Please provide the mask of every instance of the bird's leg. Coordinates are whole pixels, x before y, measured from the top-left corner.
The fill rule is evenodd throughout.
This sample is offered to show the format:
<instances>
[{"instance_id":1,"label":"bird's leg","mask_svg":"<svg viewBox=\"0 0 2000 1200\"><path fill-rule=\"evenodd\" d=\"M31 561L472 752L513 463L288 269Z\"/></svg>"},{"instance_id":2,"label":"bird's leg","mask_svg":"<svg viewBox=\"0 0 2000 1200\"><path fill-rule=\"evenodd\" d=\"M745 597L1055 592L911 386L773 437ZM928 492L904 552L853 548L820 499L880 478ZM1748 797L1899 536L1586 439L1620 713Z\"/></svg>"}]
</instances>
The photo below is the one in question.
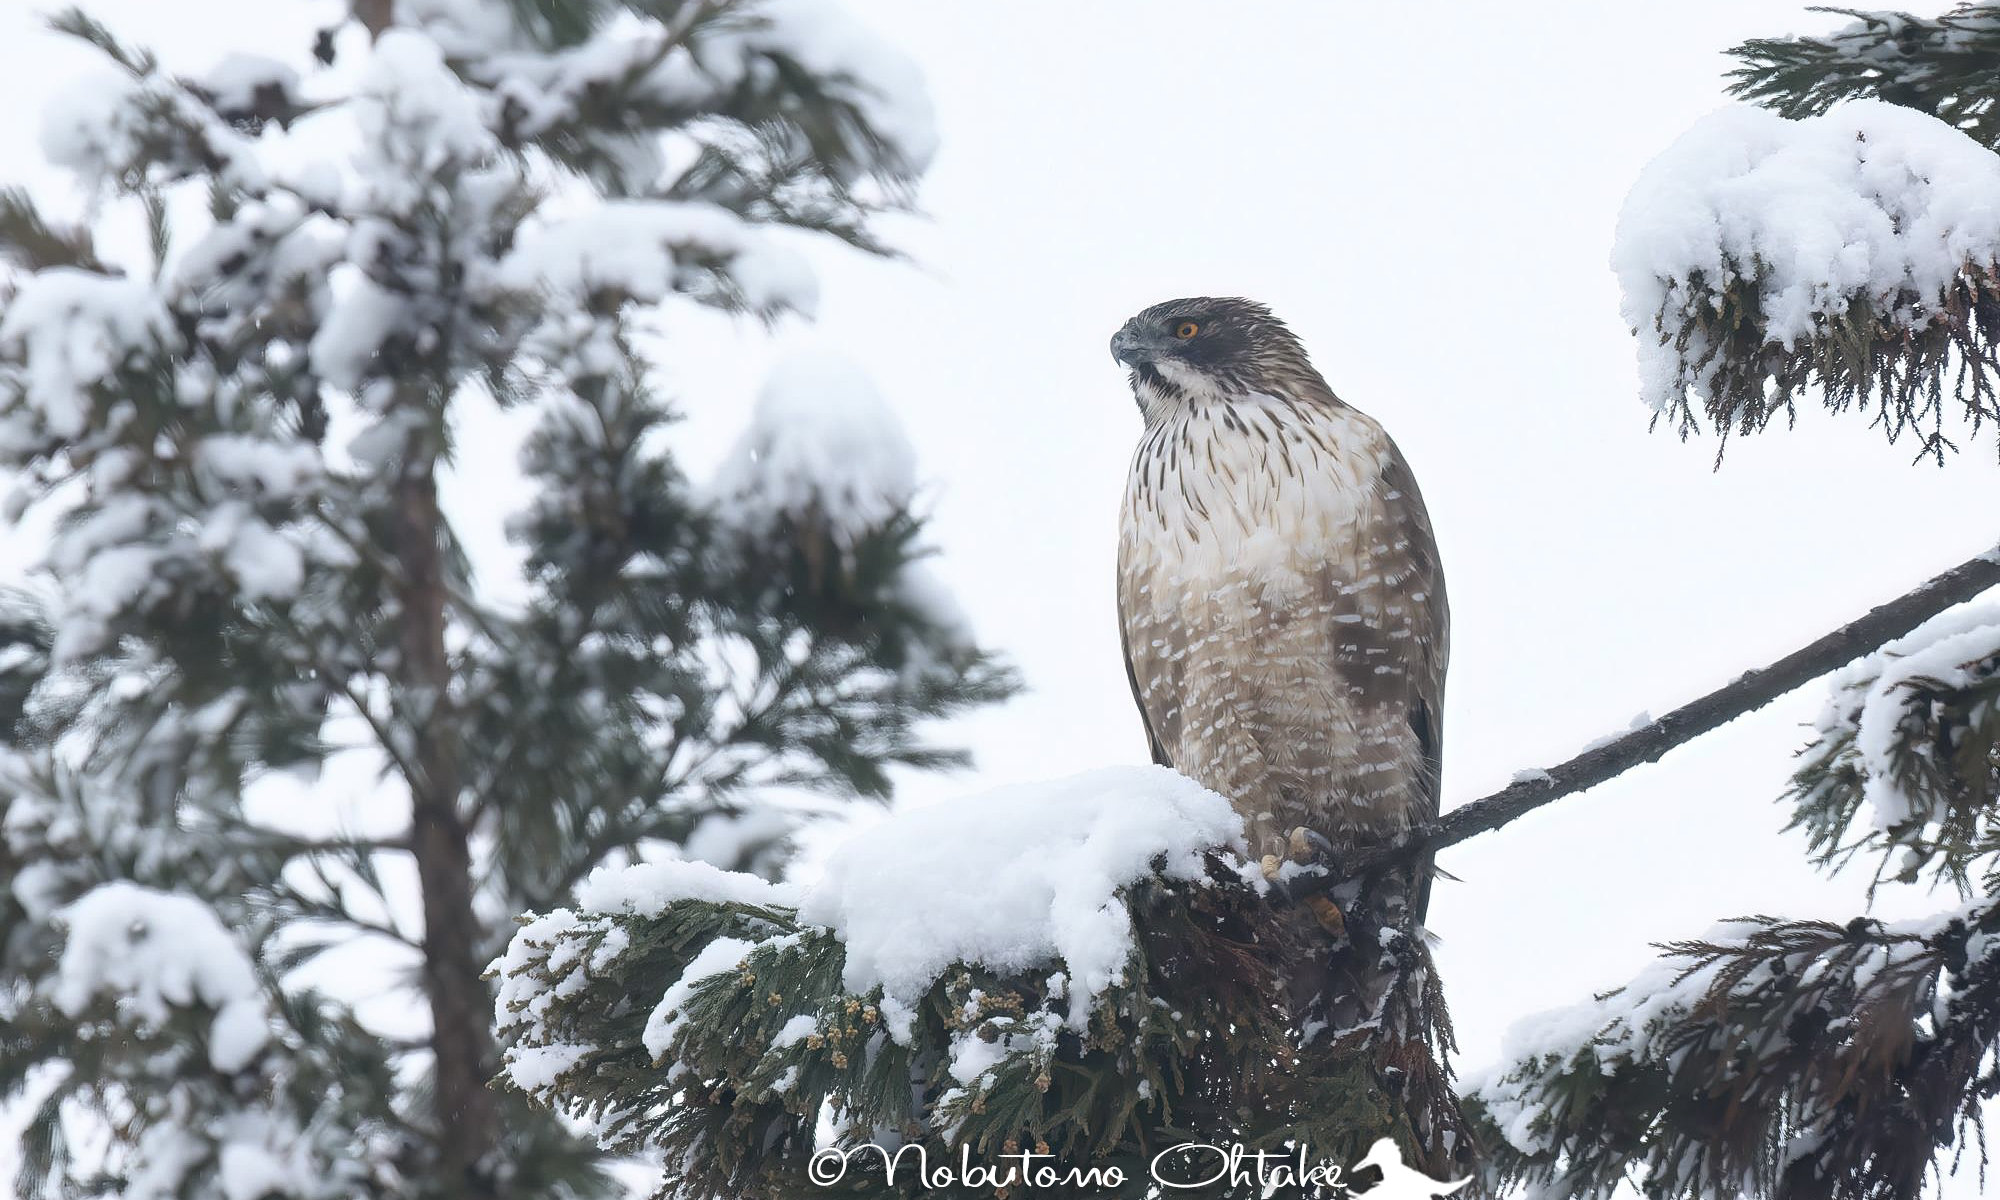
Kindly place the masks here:
<instances>
[{"instance_id":1,"label":"bird's leg","mask_svg":"<svg viewBox=\"0 0 2000 1200\"><path fill-rule=\"evenodd\" d=\"M1336 937L1346 936L1346 925L1344 913L1322 890L1296 895L1287 885L1290 880L1284 870L1286 863L1275 854L1266 854L1260 863L1266 879L1287 899L1303 903L1327 932ZM1316 869L1311 873L1315 876L1330 873L1334 847L1325 837L1302 826L1293 829L1286 842L1288 863Z\"/></svg>"}]
</instances>

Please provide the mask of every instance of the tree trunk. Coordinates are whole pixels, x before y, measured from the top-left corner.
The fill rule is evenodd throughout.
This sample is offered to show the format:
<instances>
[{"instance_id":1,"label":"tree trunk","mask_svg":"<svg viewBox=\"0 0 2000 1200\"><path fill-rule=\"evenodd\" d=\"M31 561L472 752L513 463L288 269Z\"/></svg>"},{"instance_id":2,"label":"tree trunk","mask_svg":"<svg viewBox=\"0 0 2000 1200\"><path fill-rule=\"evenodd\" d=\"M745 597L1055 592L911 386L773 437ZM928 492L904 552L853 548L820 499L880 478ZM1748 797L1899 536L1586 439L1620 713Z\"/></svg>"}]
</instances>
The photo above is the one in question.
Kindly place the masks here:
<instances>
[{"instance_id":1,"label":"tree trunk","mask_svg":"<svg viewBox=\"0 0 2000 1200\"><path fill-rule=\"evenodd\" d=\"M490 1028L491 1004L475 955L484 935L474 911L468 834L460 814L461 752L450 699L451 670L445 644L447 587L444 575L443 524L438 504L435 451L424 434L413 439L397 484L396 552L401 575L400 706L413 738L408 757L417 777L409 780L412 803L411 846L418 870L424 917L423 984L429 1000L433 1027L437 1151L445 1196L475 1198L497 1195L486 1160L497 1140L495 1098L487 1085L494 1069Z\"/></svg>"}]
</instances>

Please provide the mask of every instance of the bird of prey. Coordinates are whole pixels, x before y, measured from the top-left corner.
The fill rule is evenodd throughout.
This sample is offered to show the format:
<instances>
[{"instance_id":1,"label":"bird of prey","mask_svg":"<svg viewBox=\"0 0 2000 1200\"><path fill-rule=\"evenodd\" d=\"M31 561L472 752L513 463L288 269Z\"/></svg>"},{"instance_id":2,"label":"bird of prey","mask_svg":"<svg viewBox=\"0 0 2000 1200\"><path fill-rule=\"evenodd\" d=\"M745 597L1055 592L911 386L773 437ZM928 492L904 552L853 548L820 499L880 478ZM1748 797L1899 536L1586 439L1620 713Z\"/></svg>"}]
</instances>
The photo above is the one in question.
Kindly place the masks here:
<instances>
[{"instance_id":1,"label":"bird of prey","mask_svg":"<svg viewBox=\"0 0 2000 1200\"><path fill-rule=\"evenodd\" d=\"M1122 504L1118 557L1118 613L1127 668L1155 759L1232 800L1267 871L1313 844L1329 855L1336 875L1341 851L1383 842L1436 816L1439 807L1441 724L1449 629L1444 583L1430 521L1409 465L1379 423L1338 398L1311 364L1300 340L1263 305L1239 298L1192 298L1153 305L1126 323L1109 343L1115 360L1126 366L1144 424ZM1442 1025L1421 928L1432 870L1426 861L1337 886L1287 984L1301 1037L1366 1030L1391 1034L1390 1056L1416 1058Z\"/></svg>"}]
</instances>

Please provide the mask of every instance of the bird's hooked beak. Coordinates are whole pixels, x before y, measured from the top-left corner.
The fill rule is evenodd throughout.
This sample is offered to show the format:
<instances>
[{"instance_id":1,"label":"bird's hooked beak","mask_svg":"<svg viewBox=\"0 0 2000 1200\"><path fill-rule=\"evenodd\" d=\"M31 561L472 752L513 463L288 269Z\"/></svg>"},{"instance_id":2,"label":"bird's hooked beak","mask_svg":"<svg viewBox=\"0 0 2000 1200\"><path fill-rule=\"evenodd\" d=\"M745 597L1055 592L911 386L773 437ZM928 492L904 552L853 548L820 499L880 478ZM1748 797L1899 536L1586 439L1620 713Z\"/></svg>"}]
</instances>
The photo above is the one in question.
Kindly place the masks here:
<instances>
[{"instance_id":1,"label":"bird's hooked beak","mask_svg":"<svg viewBox=\"0 0 2000 1200\"><path fill-rule=\"evenodd\" d=\"M1110 339L1110 350L1115 362L1128 367L1136 368L1153 360L1160 345L1140 329L1136 329L1133 323L1128 323Z\"/></svg>"}]
</instances>

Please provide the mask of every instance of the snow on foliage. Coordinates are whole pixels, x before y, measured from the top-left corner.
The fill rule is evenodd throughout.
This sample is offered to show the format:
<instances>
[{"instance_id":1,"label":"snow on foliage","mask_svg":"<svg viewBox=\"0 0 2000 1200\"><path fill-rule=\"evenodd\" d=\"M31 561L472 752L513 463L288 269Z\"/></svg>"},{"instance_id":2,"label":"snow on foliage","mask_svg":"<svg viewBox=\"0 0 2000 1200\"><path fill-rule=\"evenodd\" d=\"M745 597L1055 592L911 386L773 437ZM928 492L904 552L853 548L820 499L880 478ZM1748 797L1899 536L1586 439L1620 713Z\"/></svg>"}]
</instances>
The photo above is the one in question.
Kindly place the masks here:
<instances>
[{"instance_id":1,"label":"snow on foliage","mask_svg":"<svg viewBox=\"0 0 2000 1200\"><path fill-rule=\"evenodd\" d=\"M372 190L371 207L390 212L408 211L422 195L422 184L450 171L482 162L498 153L500 144L490 128L484 96L463 83L446 63L437 43L417 31L391 28L377 40L355 99L361 135L360 182Z\"/></svg>"},{"instance_id":2,"label":"snow on foliage","mask_svg":"<svg viewBox=\"0 0 2000 1200\"><path fill-rule=\"evenodd\" d=\"M831 352L796 353L775 366L758 396L750 424L714 478L710 490L726 519L749 533L763 534L785 523L823 523L844 549L908 511L917 487L915 454L901 423L866 375L853 362Z\"/></svg>"},{"instance_id":3,"label":"snow on foliage","mask_svg":"<svg viewBox=\"0 0 2000 1200\"><path fill-rule=\"evenodd\" d=\"M536 1093L552 1082L551 1055L559 1065L569 1052L540 1028L556 1006L579 994L634 947L621 918L660 919L687 902L742 905L797 913L798 929L713 940L683 968L655 1004L643 1038L647 1051L661 1061L673 1059L690 997L705 979L737 971L749 955L796 946L802 936L831 937L843 948L842 990L870 998L906 1041L913 1009L954 964L974 964L997 973L1046 968L1067 1006L1067 1019L1046 1013L1022 1040L1049 1043L1060 1028L1085 1029L1098 995L1121 981L1136 944L1122 892L1143 879L1203 881L1205 852L1242 847L1242 821L1226 800L1165 767L1103 768L1063 780L1003 788L970 799L903 810L850 836L828 859L822 877L810 884L778 884L692 862L656 862L600 871L578 889L578 907L545 914L524 925L492 970L498 976L497 1019L523 1046L508 1053L507 1071L516 1085ZM981 1044L953 1056L966 1081L1006 1057L1010 1046ZM793 1041L804 1027L793 1021L784 1030Z\"/></svg>"},{"instance_id":4,"label":"snow on foliage","mask_svg":"<svg viewBox=\"0 0 2000 1200\"><path fill-rule=\"evenodd\" d=\"M1706 390L1719 366L1707 343L1676 344L1683 324L1734 284L1754 298L1766 344L1787 349L1860 305L1905 328L1922 328L1962 271L2000 264L2000 158L1964 134L1924 113L1876 101L1854 101L1820 116L1793 121L1749 105L1726 108L1700 121L1643 170L1620 212L1611 262L1623 292L1623 317L1638 335L1642 396L1657 411L1673 408L1688 389Z\"/></svg>"},{"instance_id":5,"label":"snow on foliage","mask_svg":"<svg viewBox=\"0 0 2000 1200\"><path fill-rule=\"evenodd\" d=\"M637 99L677 108L696 110L724 106L732 96L763 94L776 88L785 74L803 70L817 76L829 99L854 109L862 127L842 131L852 166L897 175L919 173L930 165L938 143L933 108L915 62L853 19L847 7L829 0L759 0L734 6L725 23L705 32L697 49L678 30L655 22L611 19L583 43L552 53L533 48L514 25L477 0L411 0L399 6L399 17L415 23L507 100L521 131L533 137L572 122L608 85L630 85Z\"/></svg>"},{"instance_id":6,"label":"snow on foliage","mask_svg":"<svg viewBox=\"0 0 2000 1200\"><path fill-rule=\"evenodd\" d=\"M58 1065L69 1081L46 1111L91 1134L81 1155L50 1134L48 1191L111 1190L127 1196L387 1195L492 1178L580 1196L601 1191L600 1162L551 1119L480 1117L493 1044L461 1024L422 1046L382 1035L291 967L386 928L375 866L390 844L302 835L269 799L336 757L400 781L383 802L476 803L486 816L462 859L443 848L446 962L466 963L503 912L547 908L595 865L644 845L778 869L789 848L765 789L886 795L894 772L959 762L929 722L1012 692L1011 672L932 618L951 609L933 580L914 576L922 523L903 519L915 472L896 432L897 477L839 489L842 502L899 518L824 595L792 593L731 546L664 435L676 415L648 334L684 302L770 317L814 308L810 240L884 252L875 218L905 207L936 140L917 73L824 0L536 5L494 0L398 0L373 37L359 8L279 60L239 54L187 73L76 12L53 21L112 67L49 107L42 143L93 202L76 225L17 189L0 198L0 472L16 484L6 514L51 530L34 603L0 613L0 721L34 758L5 808L0 878L29 928L0 941L0 966L28 979L6 1076ZM625 939L657 909L710 905L795 913L799 893L684 862L591 879L576 893L587 914L548 914L522 934L585 947L569 968L587 975L640 950ZM466 525L505 517L459 504L455 438L497 403L524 420L516 592L463 562ZM552 1084L595 1050L579 1039L520 1048L511 1065L525 1087ZM404 982L460 1014L485 1003L481 982L456 967ZM500 993L532 1016L567 994L509 976ZM215 914L255 915L256 970ZM866 412L861 440L880 467L885 425ZM137 869L162 893L104 880ZM448 881L470 871L476 903ZM112 1017L129 1037L93 1036Z\"/></svg>"},{"instance_id":7,"label":"snow on foliage","mask_svg":"<svg viewBox=\"0 0 2000 1200\"><path fill-rule=\"evenodd\" d=\"M56 1005L78 1016L97 998L108 995L141 1022L156 1027L166 1024L172 1009L198 1007L215 1010L208 1041L209 1060L218 1071L234 1072L248 1065L269 1040L265 1003L248 955L206 904L193 897L118 881L101 885L58 913L68 930L53 988Z\"/></svg>"},{"instance_id":8,"label":"snow on foliage","mask_svg":"<svg viewBox=\"0 0 2000 1200\"><path fill-rule=\"evenodd\" d=\"M933 114L920 72L914 62L853 20L842 6L821 0L768 0L758 8L763 21L747 28L742 36L743 56L734 66L742 74L773 69L757 58L782 57L798 63L811 72L843 81L842 97L859 108L864 118L907 169L922 170L929 166L938 143ZM729 87L729 74L717 75L717 82Z\"/></svg>"},{"instance_id":9,"label":"snow on foliage","mask_svg":"<svg viewBox=\"0 0 2000 1200\"><path fill-rule=\"evenodd\" d=\"M608 295L655 304L675 294L715 294L762 314L812 310L817 300L817 282L802 255L771 242L768 235L717 204L629 200L607 202L582 215L560 219L523 233L519 245L499 262L495 278L501 286L525 291L543 288L582 308Z\"/></svg>"},{"instance_id":10,"label":"snow on foliage","mask_svg":"<svg viewBox=\"0 0 2000 1200\"><path fill-rule=\"evenodd\" d=\"M1937 760L1941 746L1973 745L1964 730L1952 729L1943 737L1923 736L1953 694L1990 686L2000 668L2000 606L1985 603L1948 611L1833 674L1830 691L1795 775L1803 804L1813 805L1822 790L1859 787L1858 797L1870 815L1864 824L1876 831L1912 834L1943 818L1956 799L1953 788L1938 785L1937 772L1951 765ZM1992 722L1991 705L1974 702L1970 715L1973 724Z\"/></svg>"},{"instance_id":11,"label":"snow on foliage","mask_svg":"<svg viewBox=\"0 0 2000 1200\"><path fill-rule=\"evenodd\" d=\"M141 108L147 85L124 72L106 69L74 81L53 96L43 107L40 144L45 157L51 162L92 180L118 174L136 159L140 140L150 124Z\"/></svg>"},{"instance_id":12,"label":"snow on foliage","mask_svg":"<svg viewBox=\"0 0 2000 1200\"><path fill-rule=\"evenodd\" d=\"M1900 1180L1897 1194L1914 1195L1935 1150L1958 1141L1979 1117L1977 1080L1991 1076L1997 910L1983 898L1915 921L1786 921L1760 916L1721 923L1700 938L1665 944L1663 957L1624 986L1591 1001L1519 1022L1509 1033L1500 1065L1466 1079L1466 1093L1490 1124L1489 1170L1497 1180L1539 1196L1607 1196L1633 1183L1654 1195L1786 1194L1780 1180ZM1851 1186L1808 1194L1878 1194Z\"/></svg>"},{"instance_id":13,"label":"snow on foliage","mask_svg":"<svg viewBox=\"0 0 2000 1200\"><path fill-rule=\"evenodd\" d=\"M1166 767L1110 767L1051 782L1004 787L970 799L907 810L851 838L834 854L798 909L801 920L836 931L847 950L842 984L859 995L880 986L888 998L913 1004L952 962L976 962L1001 973L1059 961L1084 1003L1072 1006L1071 1024L1083 1027L1092 998L1120 979L1133 947L1130 916L1118 897L1120 890L1152 874L1189 881L1201 878L1204 851L1241 844L1241 819L1225 799Z\"/></svg>"},{"instance_id":14,"label":"snow on foliage","mask_svg":"<svg viewBox=\"0 0 2000 1200\"><path fill-rule=\"evenodd\" d=\"M300 76L290 65L265 56L234 51L226 54L200 77L199 84L219 112L228 115L253 113L268 108L292 108L300 103Z\"/></svg>"},{"instance_id":15,"label":"snow on foliage","mask_svg":"<svg viewBox=\"0 0 2000 1200\"><path fill-rule=\"evenodd\" d=\"M1726 964L1718 961L1690 971L1685 962L1662 960L1648 965L1628 983L1582 1003L1538 1013L1516 1021L1505 1034L1499 1065L1464 1076L1463 1089L1481 1102L1510 1145L1525 1154L1547 1154L1558 1148L1549 1135L1540 1081L1533 1072L1517 1069L1516 1065L1565 1066L1585 1059L1605 1075L1658 1054L1672 1019L1693 1009L1712 987ZM1727 940L1739 932L1738 923L1722 922L1707 933L1709 940Z\"/></svg>"},{"instance_id":16,"label":"snow on foliage","mask_svg":"<svg viewBox=\"0 0 2000 1200\"><path fill-rule=\"evenodd\" d=\"M152 358L176 343L168 310L147 282L68 268L51 268L25 278L0 317L0 355L20 365L23 377L22 395L39 421L39 432L65 439L80 437L89 422L93 391L125 368Z\"/></svg>"},{"instance_id":17,"label":"snow on foliage","mask_svg":"<svg viewBox=\"0 0 2000 1200\"><path fill-rule=\"evenodd\" d=\"M696 986L709 977L739 971L745 957L758 944L744 939L721 937L704 946L669 988L648 1017L641 1039L645 1048L657 1057L667 1056L677 1035L687 1019L686 1008Z\"/></svg>"},{"instance_id":18,"label":"snow on foliage","mask_svg":"<svg viewBox=\"0 0 2000 1200\"><path fill-rule=\"evenodd\" d=\"M774 883L759 876L724 870L702 861L675 860L635 864L620 868L599 868L577 889L576 901L581 911L647 917L657 916L671 903L692 900L740 904L797 906L800 896L795 885Z\"/></svg>"}]
</instances>

